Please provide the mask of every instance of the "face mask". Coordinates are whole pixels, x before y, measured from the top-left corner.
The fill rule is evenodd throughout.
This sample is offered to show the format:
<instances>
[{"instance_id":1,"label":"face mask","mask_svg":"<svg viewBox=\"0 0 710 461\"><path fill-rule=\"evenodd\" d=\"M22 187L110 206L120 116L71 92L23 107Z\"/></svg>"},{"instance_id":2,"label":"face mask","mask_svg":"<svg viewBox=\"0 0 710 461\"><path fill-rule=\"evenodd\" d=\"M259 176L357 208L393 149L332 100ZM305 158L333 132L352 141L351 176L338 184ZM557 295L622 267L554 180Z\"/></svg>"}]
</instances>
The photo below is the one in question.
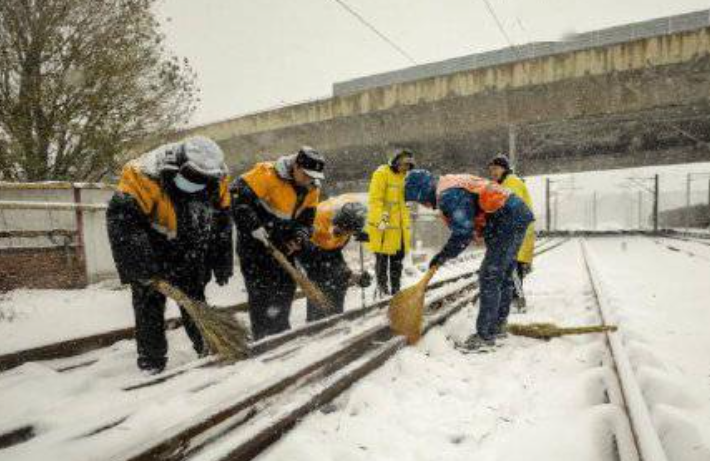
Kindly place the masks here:
<instances>
[{"instance_id":1,"label":"face mask","mask_svg":"<svg viewBox=\"0 0 710 461\"><path fill-rule=\"evenodd\" d=\"M206 185L194 183L184 178L179 172L175 177L174 181L176 186L182 191L188 193L195 193L201 191L205 189Z\"/></svg>"}]
</instances>

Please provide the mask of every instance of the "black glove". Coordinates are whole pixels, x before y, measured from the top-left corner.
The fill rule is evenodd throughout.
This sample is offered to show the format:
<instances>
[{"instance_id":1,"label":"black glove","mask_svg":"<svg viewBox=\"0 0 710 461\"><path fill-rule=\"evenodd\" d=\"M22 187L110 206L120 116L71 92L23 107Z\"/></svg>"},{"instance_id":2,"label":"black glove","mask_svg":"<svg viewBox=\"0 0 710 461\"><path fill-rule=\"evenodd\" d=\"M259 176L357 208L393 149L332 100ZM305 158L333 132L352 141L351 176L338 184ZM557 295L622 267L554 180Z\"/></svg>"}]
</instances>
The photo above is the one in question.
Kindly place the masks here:
<instances>
[{"instance_id":1,"label":"black glove","mask_svg":"<svg viewBox=\"0 0 710 461\"><path fill-rule=\"evenodd\" d=\"M525 276L529 275L532 271L532 266L530 263L518 262L518 265L520 269L521 275Z\"/></svg>"},{"instance_id":2,"label":"black glove","mask_svg":"<svg viewBox=\"0 0 710 461\"><path fill-rule=\"evenodd\" d=\"M365 232L359 232L355 234L355 241L359 242L366 243L370 241L369 234Z\"/></svg>"},{"instance_id":3,"label":"black glove","mask_svg":"<svg viewBox=\"0 0 710 461\"><path fill-rule=\"evenodd\" d=\"M366 271L358 275L354 275L354 283L358 285L358 286L362 288L366 288L370 286L372 282L372 277L370 273Z\"/></svg>"},{"instance_id":4,"label":"black glove","mask_svg":"<svg viewBox=\"0 0 710 461\"><path fill-rule=\"evenodd\" d=\"M233 218L239 229L243 231L250 232L262 226L262 224L256 212L248 206L244 205L241 205L233 207L232 212Z\"/></svg>"},{"instance_id":5,"label":"black glove","mask_svg":"<svg viewBox=\"0 0 710 461\"><path fill-rule=\"evenodd\" d=\"M429 264L430 269L434 267L440 267L446 262L446 258L440 253L439 253L433 257Z\"/></svg>"},{"instance_id":6,"label":"black glove","mask_svg":"<svg viewBox=\"0 0 710 461\"><path fill-rule=\"evenodd\" d=\"M215 279L216 283L220 286L224 286L227 285L229 280L231 276L231 274L224 273L220 272L214 272Z\"/></svg>"}]
</instances>

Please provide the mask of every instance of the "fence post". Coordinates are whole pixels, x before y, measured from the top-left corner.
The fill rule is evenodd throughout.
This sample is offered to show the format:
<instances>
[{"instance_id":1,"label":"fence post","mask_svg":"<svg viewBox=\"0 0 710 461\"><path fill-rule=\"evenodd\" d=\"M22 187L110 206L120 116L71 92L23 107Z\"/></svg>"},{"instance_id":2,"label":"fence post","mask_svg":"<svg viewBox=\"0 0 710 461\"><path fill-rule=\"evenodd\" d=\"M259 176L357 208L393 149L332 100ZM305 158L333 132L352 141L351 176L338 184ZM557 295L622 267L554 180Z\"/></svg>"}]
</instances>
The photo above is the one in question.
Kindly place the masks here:
<instances>
[{"instance_id":1,"label":"fence post","mask_svg":"<svg viewBox=\"0 0 710 461\"><path fill-rule=\"evenodd\" d=\"M84 224L84 217L83 212L80 207L77 207L75 211L75 218L77 231L76 236L76 259L79 265L79 273L81 274L81 278L78 282L79 284L84 285L88 284L88 274L87 261L85 247ZM77 187L76 184L72 184L73 198L74 203L78 205L82 204L82 194L81 188Z\"/></svg>"}]
</instances>

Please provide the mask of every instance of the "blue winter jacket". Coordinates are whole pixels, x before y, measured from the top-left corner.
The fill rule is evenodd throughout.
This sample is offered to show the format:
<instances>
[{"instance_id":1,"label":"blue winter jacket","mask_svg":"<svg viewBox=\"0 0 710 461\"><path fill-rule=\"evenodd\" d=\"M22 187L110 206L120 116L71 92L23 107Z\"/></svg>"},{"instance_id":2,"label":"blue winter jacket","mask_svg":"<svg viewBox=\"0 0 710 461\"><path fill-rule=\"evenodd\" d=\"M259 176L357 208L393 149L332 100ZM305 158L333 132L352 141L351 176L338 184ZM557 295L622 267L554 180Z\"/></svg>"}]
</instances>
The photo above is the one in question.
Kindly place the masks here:
<instances>
[{"instance_id":1,"label":"blue winter jacket","mask_svg":"<svg viewBox=\"0 0 710 461\"><path fill-rule=\"evenodd\" d=\"M478 199L476 195L463 189L457 188L445 190L438 199L437 206L446 219L451 232L449 239L441 251L435 257L435 264L441 264L445 261L456 257L468 247L474 237L474 219L479 210Z\"/></svg>"},{"instance_id":2,"label":"blue winter jacket","mask_svg":"<svg viewBox=\"0 0 710 461\"><path fill-rule=\"evenodd\" d=\"M432 264L438 265L443 264L446 260L457 257L471 242L474 236L474 219L479 209L477 195L460 188L454 188L446 190L437 198L436 190L438 181L429 171L418 169L410 172L406 179L405 186L405 200L430 205L439 209L444 216L451 231L451 235L443 249L432 259Z\"/></svg>"}]
</instances>

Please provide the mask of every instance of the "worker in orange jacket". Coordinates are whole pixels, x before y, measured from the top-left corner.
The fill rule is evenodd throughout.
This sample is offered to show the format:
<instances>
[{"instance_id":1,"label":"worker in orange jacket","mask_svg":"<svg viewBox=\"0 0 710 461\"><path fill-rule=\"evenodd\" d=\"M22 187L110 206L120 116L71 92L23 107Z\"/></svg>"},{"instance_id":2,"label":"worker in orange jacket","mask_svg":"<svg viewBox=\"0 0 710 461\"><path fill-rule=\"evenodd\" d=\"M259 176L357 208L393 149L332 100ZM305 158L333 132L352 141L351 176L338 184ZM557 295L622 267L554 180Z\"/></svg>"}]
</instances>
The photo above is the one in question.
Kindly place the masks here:
<instances>
[{"instance_id":1,"label":"worker in orange jacket","mask_svg":"<svg viewBox=\"0 0 710 461\"><path fill-rule=\"evenodd\" d=\"M311 242L299 256L299 260L306 270L309 277L324 293L330 300L334 309L326 313L309 301L307 305L307 318L309 322L321 319L327 316L343 312L345 296L348 288L352 283L366 289L372 281L369 272L355 273L346 264L343 252L352 237L359 241L366 240L367 235L362 232L366 217L366 207L358 201L357 197L349 194L345 194L322 202L318 205Z\"/></svg>"},{"instance_id":2,"label":"worker in orange jacket","mask_svg":"<svg viewBox=\"0 0 710 461\"><path fill-rule=\"evenodd\" d=\"M237 252L248 295L249 310L253 335L255 340L290 329L290 312L295 292L295 283L272 255L269 249L271 245L280 250L293 262L306 243L310 240L320 194L320 181L324 179L325 158L311 147L302 147L297 153L279 158L276 162L261 162L237 179L231 186L232 198L232 212L237 230Z\"/></svg>"},{"instance_id":3,"label":"worker in orange jacket","mask_svg":"<svg viewBox=\"0 0 710 461\"><path fill-rule=\"evenodd\" d=\"M218 284L225 285L233 273L232 226L229 214L230 200L224 156L218 145L208 138L194 137L181 142L164 145L129 162L123 169L117 191L109 202L106 218L110 244L121 282L130 284L135 318L135 334L138 356L137 361L138 367L148 373L159 373L166 366L167 345L164 318L166 298L154 289L149 282L156 278L166 280L194 299L205 301L205 287L213 276ZM184 327L197 353L202 356L207 353L200 333L187 312L181 308Z\"/></svg>"}]
</instances>

